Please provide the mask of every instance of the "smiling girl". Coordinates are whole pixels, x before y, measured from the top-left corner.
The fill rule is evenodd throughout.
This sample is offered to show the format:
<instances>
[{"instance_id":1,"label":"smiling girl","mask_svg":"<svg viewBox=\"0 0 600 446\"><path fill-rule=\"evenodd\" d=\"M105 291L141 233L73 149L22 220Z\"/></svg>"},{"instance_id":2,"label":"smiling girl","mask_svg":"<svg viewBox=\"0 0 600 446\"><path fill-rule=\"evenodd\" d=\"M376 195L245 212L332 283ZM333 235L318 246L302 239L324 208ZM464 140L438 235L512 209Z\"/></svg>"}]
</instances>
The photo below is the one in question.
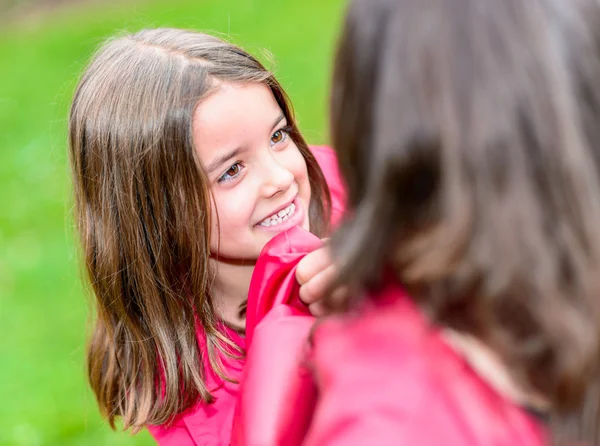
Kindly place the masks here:
<instances>
[{"instance_id":1,"label":"smiling girl","mask_svg":"<svg viewBox=\"0 0 600 446\"><path fill-rule=\"evenodd\" d=\"M197 152L206 172L212 195L211 218L210 263L217 276L211 291L213 296L223 304L222 317L240 328L239 307L246 298L253 266L247 259L256 259L267 242L275 235L297 225L308 231L310 227L308 211L311 199L311 189L307 165L304 156L291 137L292 128L269 88L259 83L246 84L221 84L199 104L194 114L193 129Z\"/></svg>"},{"instance_id":2,"label":"smiling girl","mask_svg":"<svg viewBox=\"0 0 600 446\"><path fill-rule=\"evenodd\" d=\"M297 225L319 236L326 234L331 218L337 219L341 210L334 197L334 209L325 177L335 177L335 156L323 146L309 149L297 127L287 96L275 78L253 57L236 46L204 34L172 29L155 29L110 40L96 53L77 87L70 112L70 150L75 196L75 217L83 248L84 262L96 302L96 320L87 355L89 380L102 412L112 427L119 416L125 429L139 430L146 425L160 444L229 445L234 406L245 347L243 308L255 262L265 244L279 233Z\"/></svg>"}]
</instances>

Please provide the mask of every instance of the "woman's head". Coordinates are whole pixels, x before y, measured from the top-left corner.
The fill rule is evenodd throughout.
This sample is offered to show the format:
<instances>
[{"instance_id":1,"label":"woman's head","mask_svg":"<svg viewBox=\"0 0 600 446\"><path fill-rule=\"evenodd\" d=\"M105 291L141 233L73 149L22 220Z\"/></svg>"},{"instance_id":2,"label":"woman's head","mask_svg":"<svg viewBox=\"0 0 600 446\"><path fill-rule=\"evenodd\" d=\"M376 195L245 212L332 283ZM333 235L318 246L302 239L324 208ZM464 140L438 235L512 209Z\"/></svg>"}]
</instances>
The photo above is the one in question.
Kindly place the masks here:
<instances>
[{"instance_id":1,"label":"woman's head","mask_svg":"<svg viewBox=\"0 0 600 446\"><path fill-rule=\"evenodd\" d=\"M101 407L112 423L116 415L123 415L125 427L163 422L199 397L209 400L193 325L198 321L207 334L208 358L218 373L215 351L229 342L217 329L217 319L210 296L209 257L222 256L252 262L278 227L261 221L293 202L309 216L298 223L318 234L327 226L328 193L322 173L297 128L289 101L279 83L255 58L236 46L204 34L172 29L148 30L110 40L97 53L86 70L75 92L70 115L70 147L76 203L76 218L81 238L87 271L97 299L98 320L88 355L89 377ZM164 397L157 398L157 381L166 387Z\"/></svg>"},{"instance_id":2,"label":"woman's head","mask_svg":"<svg viewBox=\"0 0 600 446\"><path fill-rule=\"evenodd\" d=\"M591 375L597 371L600 336L600 291L597 277L600 266L600 132L600 15L595 1L456 0L355 0L351 5L339 49L333 87L332 110L333 142L349 187L349 200L354 216L337 237L337 256L342 264L342 280L363 286L376 281L382 268L390 267L437 322L477 335L502 353L523 384L543 393L560 410L578 403Z\"/></svg>"}]
</instances>

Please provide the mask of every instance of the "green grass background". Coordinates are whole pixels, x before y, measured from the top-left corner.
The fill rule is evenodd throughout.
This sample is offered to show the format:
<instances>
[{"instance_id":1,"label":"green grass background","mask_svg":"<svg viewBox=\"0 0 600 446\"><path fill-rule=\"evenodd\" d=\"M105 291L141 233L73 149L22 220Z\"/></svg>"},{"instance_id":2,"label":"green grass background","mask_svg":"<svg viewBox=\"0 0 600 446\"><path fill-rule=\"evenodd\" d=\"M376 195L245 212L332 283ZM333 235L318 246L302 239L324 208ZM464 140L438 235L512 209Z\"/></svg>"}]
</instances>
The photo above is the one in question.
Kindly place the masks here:
<instances>
[{"instance_id":1,"label":"green grass background","mask_svg":"<svg viewBox=\"0 0 600 446\"><path fill-rule=\"evenodd\" d=\"M334 46L342 18L345 0L210 0L112 1L108 4L94 3L73 6L31 19L0 23L0 445L112 445L148 445L153 443L147 431L132 437L127 433L113 432L99 416L93 396L87 386L84 369L84 345L89 326L90 298L80 280L76 246L70 216L70 186L66 152L66 117L71 96L79 74L95 48L107 37L121 30L136 30L144 27L173 26L216 32L258 54L264 48L274 56L276 73L292 98L303 131L310 142L327 142L326 121L330 71Z\"/></svg>"}]
</instances>

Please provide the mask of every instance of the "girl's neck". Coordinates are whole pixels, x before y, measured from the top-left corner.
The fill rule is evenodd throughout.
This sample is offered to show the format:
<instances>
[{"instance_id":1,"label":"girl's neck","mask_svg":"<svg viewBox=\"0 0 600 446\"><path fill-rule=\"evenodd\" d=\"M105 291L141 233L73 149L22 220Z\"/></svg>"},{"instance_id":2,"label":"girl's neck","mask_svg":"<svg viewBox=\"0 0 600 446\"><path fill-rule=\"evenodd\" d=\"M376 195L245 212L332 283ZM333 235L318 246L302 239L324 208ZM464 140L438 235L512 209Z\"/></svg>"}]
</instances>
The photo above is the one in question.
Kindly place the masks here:
<instances>
[{"instance_id":1,"label":"girl's neck","mask_svg":"<svg viewBox=\"0 0 600 446\"><path fill-rule=\"evenodd\" d=\"M517 405L534 409L540 412L547 412L549 409L549 404L542 396L532 391L529 391L520 386L512 376L508 368L498 355L490 348L480 341L472 336L449 329L443 330L443 337L452 347L457 353L464 357L474 371L489 385L497 392Z\"/></svg>"},{"instance_id":2,"label":"girl's neck","mask_svg":"<svg viewBox=\"0 0 600 446\"><path fill-rule=\"evenodd\" d=\"M211 290L217 313L220 318L231 327L239 331L243 331L245 327L245 315L240 315L240 308L242 304L247 298L251 279L255 264L252 260L247 263L241 262L230 262L221 260L211 259L211 267L215 274L215 278Z\"/></svg>"}]
</instances>

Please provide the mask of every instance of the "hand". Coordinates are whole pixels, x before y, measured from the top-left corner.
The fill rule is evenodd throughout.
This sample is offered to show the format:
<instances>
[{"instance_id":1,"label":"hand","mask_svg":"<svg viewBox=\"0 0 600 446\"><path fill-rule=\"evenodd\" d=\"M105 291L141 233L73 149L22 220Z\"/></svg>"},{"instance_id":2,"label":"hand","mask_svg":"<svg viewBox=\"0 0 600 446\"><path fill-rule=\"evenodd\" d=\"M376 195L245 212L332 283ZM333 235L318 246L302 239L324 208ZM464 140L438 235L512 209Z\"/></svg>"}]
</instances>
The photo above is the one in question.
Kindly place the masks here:
<instances>
[{"instance_id":1,"label":"hand","mask_svg":"<svg viewBox=\"0 0 600 446\"><path fill-rule=\"evenodd\" d=\"M308 307L311 313L315 316L323 316L326 312L322 300L330 286L334 283L337 273L337 268L333 261L329 246L326 245L306 255L298 264L296 271L296 278L300 286L300 298ZM346 287L338 287L332 291L332 297L337 300L343 298L347 293Z\"/></svg>"}]
</instances>

